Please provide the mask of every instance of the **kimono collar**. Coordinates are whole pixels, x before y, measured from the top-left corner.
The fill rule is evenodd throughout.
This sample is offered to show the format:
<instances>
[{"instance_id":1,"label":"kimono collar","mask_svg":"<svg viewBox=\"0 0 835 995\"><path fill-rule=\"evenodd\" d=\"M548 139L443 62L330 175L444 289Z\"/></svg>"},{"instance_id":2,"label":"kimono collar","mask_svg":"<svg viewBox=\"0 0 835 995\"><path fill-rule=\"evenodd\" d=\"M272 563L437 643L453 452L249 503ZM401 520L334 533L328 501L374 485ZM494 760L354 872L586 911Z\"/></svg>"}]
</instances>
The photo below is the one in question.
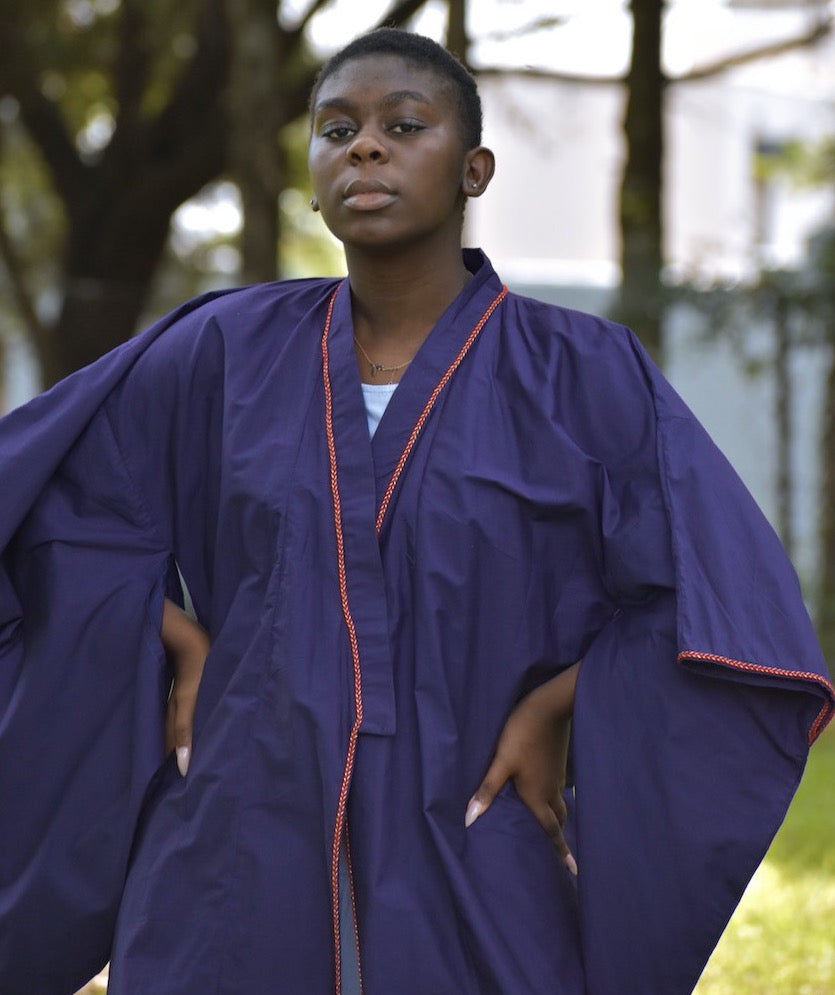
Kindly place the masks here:
<instances>
[{"instance_id":1,"label":"kimono collar","mask_svg":"<svg viewBox=\"0 0 835 995\"><path fill-rule=\"evenodd\" d=\"M452 365L479 321L495 299L503 292L502 284L485 254L478 249L464 249L464 263L473 276L440 318L419 349L399 383L371 443L377 488L377 504L382 500L390 477L398 463L415 425L436 387ZM329 340L331 375L335 399L342 395L353 412L358 432L367 434L359 371L354 350L354 329L351 311L350 280L345 280L334 304ZM353 441L359 446L362 441L358 438Z\"/></svg>"}]
</instances>

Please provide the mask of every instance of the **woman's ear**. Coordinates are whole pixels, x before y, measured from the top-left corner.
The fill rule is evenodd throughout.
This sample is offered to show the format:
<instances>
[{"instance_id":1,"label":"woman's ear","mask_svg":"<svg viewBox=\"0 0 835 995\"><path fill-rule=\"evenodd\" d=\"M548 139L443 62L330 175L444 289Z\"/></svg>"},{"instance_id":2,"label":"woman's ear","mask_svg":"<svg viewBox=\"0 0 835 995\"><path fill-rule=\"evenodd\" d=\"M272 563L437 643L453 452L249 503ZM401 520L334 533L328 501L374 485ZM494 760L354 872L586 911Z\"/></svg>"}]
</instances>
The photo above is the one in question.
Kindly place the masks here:
<instances>
[{"instance_id":1,"label":"woman's ear","mask_svg":"<svg viewBox=\"0 0 835 995\"><path fill-rule=\"evenodd\" d=\"M481 195L486 189L495 171L495 156L489 148L483 146L479 146L468 151L465 156L464 172L462 183L462 191L466 197L476 197Z\"/></svg>"}]
</instances>

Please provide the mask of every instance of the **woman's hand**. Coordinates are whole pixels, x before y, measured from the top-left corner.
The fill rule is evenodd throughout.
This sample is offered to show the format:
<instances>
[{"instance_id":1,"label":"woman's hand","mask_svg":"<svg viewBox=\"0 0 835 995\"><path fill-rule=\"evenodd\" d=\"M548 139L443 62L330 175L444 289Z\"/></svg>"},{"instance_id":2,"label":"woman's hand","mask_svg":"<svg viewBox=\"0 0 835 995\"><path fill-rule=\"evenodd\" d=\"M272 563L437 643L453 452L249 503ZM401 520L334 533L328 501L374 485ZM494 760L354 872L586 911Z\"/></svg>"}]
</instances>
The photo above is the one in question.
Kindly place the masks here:
<instances>
[{"instance_id":1,"label":"woman's hand","mask_svg":"<svg viewBox=\"0 0 835 995\"><path fill-rule=\"evenodd\" d=\"M172 601L165 599L161 637L167 655L174 671L174 680L168 703L166 719L166 751L176 750L177 765L182 776L186 776L191 756L193 723L198 691L210 645L206 632Z\"/></svg>"},{"instance_id":2,"label":"woman's hand","mask_svg":"<svg viewBox=\"0 0 835 995\"><path fill-rule=\"evenodd\" d=\"M512 778L517 793L549 835L570 871L577 875L577 864L565 840L562 829L568 815L562 793L565 785L571 720L577 676L580 666L578 662L524 697L511 713L500 735L492 762L481 784L468 804L465 820L467 828L486 811L503 786Z\"/></svg>"}]
</instances>

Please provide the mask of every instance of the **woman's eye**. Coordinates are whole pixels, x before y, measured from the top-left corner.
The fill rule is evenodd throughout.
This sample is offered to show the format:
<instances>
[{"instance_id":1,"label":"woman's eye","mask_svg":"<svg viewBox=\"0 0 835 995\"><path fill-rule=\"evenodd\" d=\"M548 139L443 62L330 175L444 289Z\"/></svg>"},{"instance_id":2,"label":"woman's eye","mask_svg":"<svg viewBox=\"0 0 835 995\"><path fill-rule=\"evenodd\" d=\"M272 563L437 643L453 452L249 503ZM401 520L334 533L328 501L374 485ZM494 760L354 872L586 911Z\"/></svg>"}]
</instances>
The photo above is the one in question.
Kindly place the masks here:
<instances>
[{"instance_id":1,"label":"woman's eye","mask_svg":"<svg viewBox=\"0 0 835 995\"><path fill-rule=\"evenodd\" d=\"M405 121L403 122L399 122L393 125L390 130L396 134L411 134L423 130L423 125L413 122Z\"/></svg>"},{"instance_id":2,"label":"woman's eye","mask_svg":"<svg viewBox=\"0 0 835 995\"><path fill-rule=\"evenodd\" d=\"M323 128L321 132L323 137L336 140L340 140L348 137L353 133L353 129L346 125L331 125Z\"/></svg>"}]
</instances>

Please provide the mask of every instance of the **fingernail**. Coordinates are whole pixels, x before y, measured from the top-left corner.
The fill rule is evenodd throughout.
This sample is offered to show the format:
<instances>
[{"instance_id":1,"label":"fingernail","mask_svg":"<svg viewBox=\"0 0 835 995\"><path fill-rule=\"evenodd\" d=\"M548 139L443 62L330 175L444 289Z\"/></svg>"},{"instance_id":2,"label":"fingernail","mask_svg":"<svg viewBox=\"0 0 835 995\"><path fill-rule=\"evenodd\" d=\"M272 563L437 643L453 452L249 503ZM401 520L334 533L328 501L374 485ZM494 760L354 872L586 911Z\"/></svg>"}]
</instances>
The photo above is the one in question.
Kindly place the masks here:
<instances>
[{"instance_id":1,"label":"fingernail","mask_svg":"<svg viewBox=\"0 0 835 995\"><path fill-rule=\"evenodd\" d=\"M188 770L190 758L190 748L186 746L177 748L176 755L177 765L180 773L184 778L186 775Z\"/></svg>"},{"instance_id":2,"label":"fingernail","mask_svg":"<svg viewBox=\"0 0 835 995\"><path fill-rule=\"evenodd\" d=\"M465 816L465 828L469 828L484 811L484 806L479 800L473 799L470 802L467 808Z\"/></svg>"},{"instance_id":3,"label":"fingernail","mask_svg":"<svg viewBox=\"0 0 835 995\"><path fill-rule=\"evenodd\" d=\"M570 852L564 858L566 866L573 875L576 876L578 875L578 867L576 861L574 857Z\"/></svg>"}]
</instances>

